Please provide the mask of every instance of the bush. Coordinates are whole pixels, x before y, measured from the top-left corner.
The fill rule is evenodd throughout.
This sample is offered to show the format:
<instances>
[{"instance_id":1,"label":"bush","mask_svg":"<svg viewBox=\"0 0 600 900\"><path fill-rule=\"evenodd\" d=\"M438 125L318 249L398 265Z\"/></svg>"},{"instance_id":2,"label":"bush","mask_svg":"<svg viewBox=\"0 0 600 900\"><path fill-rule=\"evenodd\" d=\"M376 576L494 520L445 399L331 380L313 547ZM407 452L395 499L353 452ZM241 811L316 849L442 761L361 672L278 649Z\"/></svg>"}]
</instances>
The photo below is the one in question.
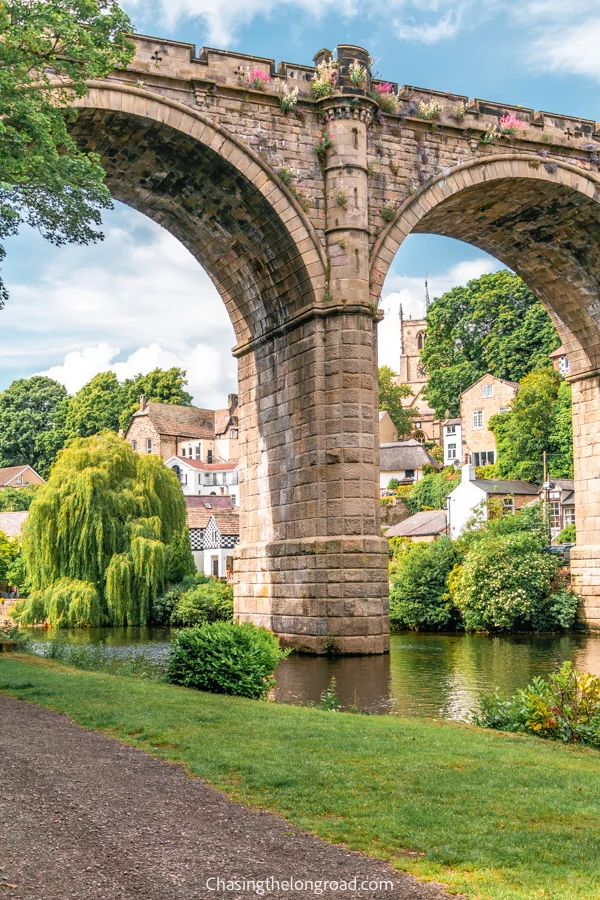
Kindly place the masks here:
<instances>
[{"instance_id":1,"label":"bush","mask_svg":"<svg viewBox=\"0 0 600 900\"><path fill-rule=\"evenodd\" d=\"M174 533L170 548L168 570L168 582L179 582L187 576L192 576L196 571L195 563L191 548L189 529L186 527Z\"/></svg>"},{"instance_id":2,"label":"bush","mask_svg":"<svg viewBox=\"0 0 600 900\"><path fill-rule=\"evenodd\" d=\"M166 626L170 624L173 611L177 602L184 592L191 590L200 584L205 584L211 579L202 573L194 571L194 573L185 576L180 580L175 583L169 585L167 589L157 597L152 606L151 619L152 624Z\"/></svg>"},{"instance_id":3,"label":"bush","mask_svg":"<svg viewBox=\"0 0 600 900\"><path fill-rule=\"evenodd\" d=\"M396 562L392 567L392 584L390 594L390 622L393 628L424 629L436 630L450 627L455 624L458 617L448 591L448 577L457 561L458 555L455 544L448 537L443 537L436 541L428 543L416 542L397 553Z\"/></svg>"},{"instance_id":4,"label":"bush","mask_svg":"<svg viewBox=\"0 0 600 900\"><path fill-rule=\"evenodd\" d=\"M548 597L558 564L556 558L544 552L538 534L518 531L504 535L490 528L480 532L478 539L472 541L463 563L455 568L449 579L451 593L454 603L460 611L467 631L520 630L531 628Z\"/></svg>"},{"instance_id":5,"label":"bush","mask_svg":"<svg viewBox=\"0 0 600 900\"><path fill-rule=\"evenodd\" d=\"M575 522L567 525L562 529L557 538L557 544L568 543L576 543L576 527Z\"/></svg>"},{"instance_id":6,"label":"bush","mask_svg":"<svg viewBox=\"0 0 600 900\"><path fill-rule=\"evenodd\" d=\"M441 472L424 476L420 481L415 484L407 498L407 502L412 515L425 509L443 509L448 495L458 484L461 479L461 474L456 472L455 467L448 467Z\"/></svg>"},{"instance_id":7,"label":"bush","mask_svg":"<svg viewBox=\"0 0 600 900\"><path fill-rule=\"evenodd\" d=\"M395 490L399 487L400 483L398 479L396 478L391 478L389 482L388 483L387 489L390 490Z\"/></svg>"},{"instance_id":8,"label":"bush","mask_svg":"<svg viewBox=\"0 0 600 900\"><path fill-rule=\"evenodd\" d=\"M566 631L570 630L574 624L580 599L576 593L563 587L559 591L552 593L543 599L533 613L531 623L534 630L547 632Z\"/></svg>"},{"instance_id":9,"label":"bush","mask_svg":"<svg viewBox=\"0 0 600 900\"><path fill-rule=\"evenodd\" d=\"M181 593L176 602L171 617L171 624L178 626L188 626L201 624L205 622L226 621L232 622L233 616L233 587L212 577L205 582L198 585Z\"/></svg>"},{"instance_id":10,"label":"bush","mask_svg":"<svg viewBox=\"0 0 600 900\"><path fill-rule=\"evenodd\" d=\"M280 660L286 657L288 652L282 650L276 637L264 628L258 628L250 623L213 622L180 631L171 645L168 667L167 681L197 690L262 699L276 683L273 674Z\"/></svg>"},{"instance_id":11,"label":"bush","mask_svg":"<svg viewBox=\"0 0 600 900\"><path fill-rule=\"evenodd\" d=\"M565 662L557 673L551 674L547 680L535 678L529 686L505 700L501 698L498 692L482 697L479 707L472 715L472 722L482 727L517 732L526 732L543 738L562 741L566 743L579 743L600 748L600 678L574 670L570 662Z\"/></svg>"}]
</instances>

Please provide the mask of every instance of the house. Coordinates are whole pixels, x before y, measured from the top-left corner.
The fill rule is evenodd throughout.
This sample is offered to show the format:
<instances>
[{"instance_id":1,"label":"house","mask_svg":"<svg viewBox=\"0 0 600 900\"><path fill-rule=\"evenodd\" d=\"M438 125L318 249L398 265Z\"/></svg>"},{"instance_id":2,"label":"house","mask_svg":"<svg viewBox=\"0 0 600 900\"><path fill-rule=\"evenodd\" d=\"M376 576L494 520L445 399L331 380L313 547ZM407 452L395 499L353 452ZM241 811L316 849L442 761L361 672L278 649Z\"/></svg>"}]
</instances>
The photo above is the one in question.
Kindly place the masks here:
<instances>
[{"instance_id":1,"label":"house","mask_svg":"<svg viewBox=\"0 0 600 900\"><path fill-rule=\"evenodd\" d=\"M461 463L463 454L462 445L462 420L458 418L446 420L442 427L442 434L445 466L454 465L458 465Z\"/></svg>"},{"instance_id":2,"label":"house","mask_svg":"<svg viewBox=\"0 0 600 900\"><path fill-rule=\"evenodd\" d=\"M396 442L398 441L398 432L388 411L379 411L379 440L380 444Z\"/></svg>"},{"instance_id":3,"label":"house","mask_svg":"<svg viewBox=\"0 0 600 900\"><path fill-rule=\"evenodd\" d=\"M382 444L380 448L380 490L386 490L391 479L406 483L415 483L423 477L423 468L427 465L439 470L442 466L433 458L419 441L414 438L406 441Z\"/></svg>"},{"instance_id":4,"label":"house","mask_svg":"<svg viewBox=\"0 0 600 900\"><path fill-rule=\"evenodd\" d=\"M175 471L180 482L184 495L189 496L193 495L210 497L229 496L233 507L239 506L238 461L206 463L200 459L178 456L174 456L164 461L165 465Z\"/></svg>"},{"instance_id":5,"label":"house","mask_svg":"<svg viewBox=\"0 0 600 900\"><path fill-rule=\"evenodd\" d=\"M564 377L570 374L571 370L570 365L564 346L561 346L548 355L555 370L559 372Z\"/></svg>"},{"instance_id":6,"label":"house","mask_svg":"<svg viewBox=\"0 0 600 900\"><path fill-rule=\"evenodd\" d=\"M0 532L2 532L9 538L19 538L21 534L23 526L29 514L29 511L14 511L12 512L4 512L0 513Z\"/></svg>"},{"instance_id":7,"label":"house","mask_svg":"<svg viewBox=\"0 0 600 900\"><path fill-rule=\"evenodd\" d=\"M0 489L11 487L19 488L30 485L41 485L46 483L44 479L29 465L19 465L0 469Z\"/></svg>"},{"instance_id":8,"label":"house","mask_svg":"<svg viewBox=\"0 0 600 900\"><path fill-rule=\"evenodd\" d=\"M414 541L427 542L435 540L441 536L447 534L447 514L445 510L429 510L417 513L388 529L384 535L388 538L396 537L409 538Z\"/></svg>"},{"instance_id":9,"label":"house","mask_svg":"<svg viewBox=\"0 0 600 900\"><path fill-rule=\"evenodd\" d=\"M548 515L552 541L556 541L560 532L566 525L575 524L575 506L574 481L570 479L551 479L540 488L538 494L540 501L548 503Z\"/></svg>"},{"instance_id":10,"label":"house","mask_svg":"<svg viewBox=\"0 0 600 900\"><path fill-rule=\"evenodd\" d=\"M518 389L519 384L498 378L488 373L460 394L461 443L462 449L459 459L464 463L469 458L475 467L494 464L496 460L495 436L488 428L490 418L496 414L509 411Z\"/></svg>"},{"instance_id":11,"label":"house","mask_svg":"<svg viewBox=\"0 0 600 900\"><path fill-rule=\"evenodd\" d=\"M191 547L197 570L213 577L230 579L233 572L233 548L239 541L239 515L237 511L218 508L213 508L208 497L203 506L193 507L188 506L186 519L190 535Z\"/></svg>"},{"instance_id":12,"label":"house","mask_svg":"<svg viewBox=\"0 0 600 900\"><path fill-rule=\"evenodd\" d=\"M229 394L227 409L211 410L188 406L150 402L141 394L139 408L133 415L124 437L137 452L160 455L166 460L176 456L200 461L210 464L221 461L228 462L239 459L238 440L238 399L236 394Z\"/></svg>"},{"instance_id":13,"label":"house","mask_svg":"<svg viewBox=\"0 0 600 900\"><path fill-rule=\"evenodd\" d=\"M476 479L474 464L464 464L462 468L462 481L449 495L447 502L449 532L453 538L459 537L466 525L475 515L480 514L484 520L497 515L508 515L521 509L525 504L538 499L538 486L518 480L486 479Z\"/></svg>"}]
</instances>

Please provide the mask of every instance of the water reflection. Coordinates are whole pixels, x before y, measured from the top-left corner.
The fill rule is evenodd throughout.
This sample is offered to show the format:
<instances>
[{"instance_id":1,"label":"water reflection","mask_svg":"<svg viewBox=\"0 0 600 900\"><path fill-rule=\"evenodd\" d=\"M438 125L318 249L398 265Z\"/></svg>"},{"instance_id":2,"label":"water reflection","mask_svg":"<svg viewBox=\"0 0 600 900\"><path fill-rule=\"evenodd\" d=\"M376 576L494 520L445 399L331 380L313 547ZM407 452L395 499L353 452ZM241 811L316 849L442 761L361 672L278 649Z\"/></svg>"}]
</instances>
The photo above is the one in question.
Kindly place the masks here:
<instances>
[{"instance_id":1,"label":"water reflection","mask_svg":"<svg viewBox=\"0 0 600 900\"><path fill-rule=\"evenodd\" d=\"M287 703L317 703L334 676L342 706L354 706L371 712L464 719L475 705L480 695L497 687L506 695L530 682L537 675L545 676L556 669L566 660L571 660L577 668L600 675L600 635L533 636L525 635L506 636L401 634L392 636L390 655L381 657L315 658L292 655L280 664L277 674L278 684L276 700ZM61 631L61 638L67 642L92 644L103 641L108 654L121 658L143 654L151 661L160 661L166 657L173 632L160 628L91 629ZM40 647L55 635L52 631L33 630L32 635Z\"/></svg>"}]
</instances>

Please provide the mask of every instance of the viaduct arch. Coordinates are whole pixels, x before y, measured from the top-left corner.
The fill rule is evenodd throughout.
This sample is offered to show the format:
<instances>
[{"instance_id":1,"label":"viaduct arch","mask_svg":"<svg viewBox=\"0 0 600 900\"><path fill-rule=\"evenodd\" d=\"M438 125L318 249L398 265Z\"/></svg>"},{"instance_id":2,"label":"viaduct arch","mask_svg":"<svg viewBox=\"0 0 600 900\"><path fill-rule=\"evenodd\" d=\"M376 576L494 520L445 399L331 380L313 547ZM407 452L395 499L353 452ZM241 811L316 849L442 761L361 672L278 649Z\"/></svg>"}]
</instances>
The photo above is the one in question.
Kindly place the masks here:
<instances>
[{"instance_id":1,"label":"viaduct arch","mask_svg":"<svg viewBox=\"0 0 600 900\"><path fill-rule=\"evenodd\" d=\"M100 154L113 196L153 218L177 237L206 269L224 300L235 331L239 374L241 458L241 544L237 550L235 600L236 616L272 628L287 645L314 652L381 653L389 648L387 546L380 534L378 509L377 344L378 301L385 276L401 243L409 232L430 232L462 239L492 254L519 273L547 307L566 346L572 368L578 534L572 569L589 624L600 629L600 217L599 132L594 122L397 85L398 111L384 115L373 97L368 54L361 48L340 44L335 93L315 101L309 89L316 68L214 50L135 35L136 55L128 69L91 84L71 129L80 146ZM500 134L498 122L507 113L517 114L524 125L517 135ZM281 93L298 88L298 106L286 113L280 106ZM348 68L356 60L368 70L363 85L352 84ZM314 62L331 59L330 51L320 51ZM264 75L259 84L250 77L256 69Z\"/></svg>"}]
</instances>

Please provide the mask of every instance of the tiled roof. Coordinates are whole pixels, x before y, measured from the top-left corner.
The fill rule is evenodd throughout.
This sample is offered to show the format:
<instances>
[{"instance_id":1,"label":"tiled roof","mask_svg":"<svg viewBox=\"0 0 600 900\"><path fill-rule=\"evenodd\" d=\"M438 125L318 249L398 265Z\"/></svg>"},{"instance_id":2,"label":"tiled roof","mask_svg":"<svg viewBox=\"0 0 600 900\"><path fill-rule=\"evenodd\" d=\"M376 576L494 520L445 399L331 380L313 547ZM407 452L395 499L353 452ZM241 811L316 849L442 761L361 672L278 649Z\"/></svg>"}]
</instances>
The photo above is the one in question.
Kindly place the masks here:
<instances>
[{"instance_id":1,"label":"tiled roof","mask_svg":"<svg viewBox=\"0 0 600 900\"><path fill-rule=\"evenodd\" d=\"M382 472L396 472L408 469L419 469L426 465L430 465L436 468L441 468L440 464L430 455L424 446L415 439L406 441L382 444L380 448L380 468Z\"/></svg>"},{"instance_id":2,"label":"tiled roof","mask_svg":"<svg viewBox=\"0 0 600 900\"><path fill-rule=\"evenodd\" d=\"M238 462L236 461L215 463L205 463L201 460L185 457L177 456L176 459L183 463L188 465L193 468L208 471L231 471L238 467Z\"/></svg>"},{"instance_id":3,"label":"tiled roof","mask_svg":"<svg viewBox=\"0 0 600 900\"><path fill-rule=\"evenodd\" d=\"M550 359L556 358L559 358L566 355L566 353L564 345L562 345L548 355Z\"/></svg>"},{"instance_id":4,"label":"tiled roof","mask_svg":"<svg viewBox=\"0 0 600 900\"><path fill-rule=\"evenodd\" d=\"M22 527L29 514L28 511L17 511L13 512L6 512L0 513L0 530L8 537L18 537L21 533Z\"/></svg>"},{"instance_id":5,"label":"tiled roof","mask_svg":"<svg viewBox=\"0 0 600 900\"><path fill-rule=\"evenodd\" d=\"M214 517L222 535L239 535L239 513L234 510L208 509L200 507L188 507L186 518L188 528L196 528L205 529L211 517Z\"/></svg>"},{"instance_id":6,"label":"tiled roof","mask_svg":"<svg viewBox=\"0 0 600 900\"><path fill-rule=\"evenodd\" d=\"M0 469L0 486L6 486L10 482L18 475L30 467L27 465L20 465Z\"/></svg>"},{"instance_id":7,"label":"tiled roof","mask_svg":"<svg viewBox=\"0 0 600 900\"><path fill-rule=\"evenodd\" d=\"M539 489L537 485L518 480L505 480L499 479L495 480L485 480L475 479L472 483L484 491L489 494L508 494L537 495Z\"/></svg>"},{"instance_id":8,"label":"tiled roof","mask_svg":"<svg viewBox=\"0 0 600 900\"><path fill-rule=\"evenodd\" d=\"M238 406L232 411L228 408L217 410L215 412L215 435L218 436L223 434L226 432L228 425L235 428L238 426Z\"/></svg>"},{"instance_id":9,"label":"tiled roof","mask_svg":"<svg viewBox=\"0 0 600 900\"><path fill-rule=\"evenodd\" d=\"M133 415L132 420L147 415L159 434L189 438L193 438L210 440L214 439L214 430L215 414L213 410L201 409L197 407L148 402L144 410L139 410Z\"/></svg>"},{"instance_id":10,"label":"tiled roof","mask_svg":"<svg viewBox=\"0 0 600 900\"><path fill-rule=\"evenodd\" d=\"M446 530L447 522L445 510L432 510L420 512L408 518L387 530L385 537L407 537L437 535Z\"/></svg>"},{"instance_id":11,"label":"tiled roof","mask_svg":"<svg viewBox=\"0 0 600 900\"><path fill-rule=\"evenodd\" d=\"M184 500L189 508L205 507L207 503L211 507L233 509L233 502L230 495L214 495L184 495Z\"/></svg>"}]
</instances>

